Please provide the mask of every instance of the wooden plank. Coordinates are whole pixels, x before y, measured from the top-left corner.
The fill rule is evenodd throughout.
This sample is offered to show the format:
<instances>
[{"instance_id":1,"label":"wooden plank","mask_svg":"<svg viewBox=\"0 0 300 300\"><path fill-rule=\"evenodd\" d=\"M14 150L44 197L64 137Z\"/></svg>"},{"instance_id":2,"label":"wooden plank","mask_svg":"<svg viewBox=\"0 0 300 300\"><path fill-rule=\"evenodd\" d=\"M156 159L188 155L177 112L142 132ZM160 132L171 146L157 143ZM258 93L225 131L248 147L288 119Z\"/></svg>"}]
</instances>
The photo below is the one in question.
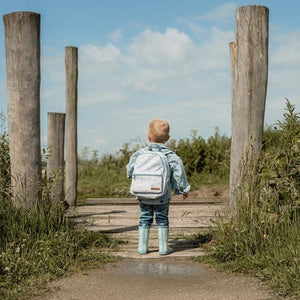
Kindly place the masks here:
<instances>
[{"instance_id":1,"label":"wooden plank","mask_svg":"<svg viewBox=\"0 0 300 300\"><path fill-rule=\"evenodd\" d=\"M138 205L139 201L134 198L89 198L85 201L87 205ZM171 200L171 205L203 205L218 204L222 205L226 202L227 198L218 198L216 199L195 199L179 200L177 199Z\"/></svg>"},{"instance_id":2,"label":"wooden plank","mask_svg":"<svg viewBox=\"0 0 300 300\"><path fill-rule=\"evenodd\" d=\"M137 252L138 240L139 206L135 199L129 199L130 204L121 201L128 201L128 199L115 199L107 198L100 204L92 205L78 206L74 209L69 210L69 215L74 217L76 221L83 225L86 229L94 231L99 231L110 234L115 237L122 239L128 243L120 245L120 248L112 255L129 258L161 258L158 253L158 233L155 221L151 228L149 238L149 253L141 257ZM181 201L176 205L171 204L169 217L170 225L169 244L174 248L174 252L167 257L180 258L198 256L204 253L190 237L204 231L208 230L214 226L212 221L217 211L224 212L228 206L223 204L209 202L209 204L205 205L206 200L197 200L191 204L187 204ZM202 204L195 205L198 202ZM108 204L104 205L105 201ZM115 203L122 203L118 205Z\"/></svg>"}]
</instances>

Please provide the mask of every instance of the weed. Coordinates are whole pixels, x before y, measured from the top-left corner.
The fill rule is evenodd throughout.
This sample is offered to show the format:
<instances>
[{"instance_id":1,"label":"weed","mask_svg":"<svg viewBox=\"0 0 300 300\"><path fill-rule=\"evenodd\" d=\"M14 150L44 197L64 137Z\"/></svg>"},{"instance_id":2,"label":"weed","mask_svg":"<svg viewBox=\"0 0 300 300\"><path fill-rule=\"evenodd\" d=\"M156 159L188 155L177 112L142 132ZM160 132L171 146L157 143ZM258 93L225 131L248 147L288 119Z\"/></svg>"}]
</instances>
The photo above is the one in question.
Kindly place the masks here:
<instances>
[{"instance_id":1,"label":"weed","mask_svg":"<svg viewBox=\"0 0 300 300\"><path fill-rule=\"evenodd\" d=\"M287 106L283 121L277 123L272 136L277 141L269 146L267 138L264 150L256 161L245 161L244 166L244 174L235 213L226 217L218 217L216 221L216 227L212 233L215 242L210 245L207 256L197 258L201 260L205 260L219 265L228 270L243 272L251 272L267 282L272 287L285 296L300 296L300 244L299 240L300 228L300 130L299 114L295 113L295 107L287 99Z\"/></svg>"},{"instance_id":2,"label":"weed","mask_svg":"<svg viewBox=\"0 0 300 300\"><path fill-rule=\"evenodd\" d=\"M77 229L72 220L65 216L65 205L61 203L54 204L46 191L50 191L48 186L51 182L44 181L44 188L42 200L31 209L21 205L14 206L10 192L10 182L9 145L6 133L0 136L0 261L0 299L11 299L26 298L36 286L76 269L101 266L105 262L113 260L104 249L118 246L117 241L99 232L90 232Z\"/></svg>"}]
</instances>

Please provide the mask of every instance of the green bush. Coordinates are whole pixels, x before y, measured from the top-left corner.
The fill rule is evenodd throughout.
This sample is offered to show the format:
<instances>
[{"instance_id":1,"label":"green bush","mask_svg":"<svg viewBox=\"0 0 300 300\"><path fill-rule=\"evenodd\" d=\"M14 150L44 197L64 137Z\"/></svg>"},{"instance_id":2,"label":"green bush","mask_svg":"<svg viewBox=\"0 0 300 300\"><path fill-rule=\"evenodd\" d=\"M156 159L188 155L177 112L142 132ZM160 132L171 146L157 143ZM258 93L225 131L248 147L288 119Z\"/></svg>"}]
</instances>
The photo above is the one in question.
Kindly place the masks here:
<instances>
[{"instance_id":1,"label":"green bush","mask_svg":"<svg viewBox=\"0 0 300 300\"><path fill-rule=\"evenodd\" d=\"M206 140L197 134L197 131L193 130L190 138L175 140L170 140L166 145L174 150L181 157L184 164L188 178L194 189L202 185L209 185L213 184L222 185L227 185L229 177L230 143L230 138L220 134L217 128L215 134ZM145 147L144 143L137 141L132 144L127 143L115 154L106 154L99 158L95 150L91 156L88 147L84 149L79 160L79 171L78 198L83 199L89 197L130 197L129 190L130 182L126 177L126 166L132 154L141 147Z\"/></svg>"},{"instance_id":2,"label":"green bush","mask_svg":"<svg viewBox=\"0 0 300 300\"><path fill-rule=\"evenodd\" d=\"M169 142L168 146L176 151L176 152L181 158L184 164L187 176L189 176L195 173L201 173L205 166L205 159L207 154L206 147L206 141L202 137L197 135L197 131L192 131L191 138L181 139L177 142L173 140Z\"/></svg>"},{"instance_id":3,"label":"green bush","mask_svg":"<svg viewBox=\"0 0 300 300\"><path fill-rule=\"evenodd\" d=\"M0 201L6 197L9 192L10 180L10 164L9 149L9 145L7 135L5 131L4 133L0 134Z\"/></svg>"}]
</instances>

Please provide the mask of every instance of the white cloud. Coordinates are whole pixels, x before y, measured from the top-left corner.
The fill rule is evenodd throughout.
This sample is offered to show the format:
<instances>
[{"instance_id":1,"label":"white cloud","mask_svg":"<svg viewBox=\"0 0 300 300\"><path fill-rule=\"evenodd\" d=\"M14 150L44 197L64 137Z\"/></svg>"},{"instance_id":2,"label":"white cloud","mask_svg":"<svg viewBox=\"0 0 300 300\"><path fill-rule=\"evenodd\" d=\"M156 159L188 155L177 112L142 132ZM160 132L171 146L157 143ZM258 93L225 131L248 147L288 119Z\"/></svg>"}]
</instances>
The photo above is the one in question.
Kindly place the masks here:
<instances>
[{"instance_id":1,"label":"white cloud","mask_svg":"<svg viewBox=\"0 0 300 300\"><path fill-rule=\"evenodd\" d=\"M100 146L102 146L102 145L107 143L107 140L105 139L100 138L96 138L94 141L94 147L97 148Z\"/></svg>"},{"instance_id":2,"label":"white cloud","mask_svg":"<svg viewBox=\"0 0 300 300\"><path fill-rule=\"evenodd\" d=\"M165 33L155 32L148 30L145 31L134 39L133 43L129 47L129 51L130 55L135 57L137 60L141 60L145 63L151 64L151 66L156 66L163 62L166 64L180 63L184 61L194 46L192 40L184 32L180 32L176 29L172 28L167 28Z\"/></svg>"},{"instance_id":3,"label":"white cloud","mask_svg":"<svg viewBox=\"0 0 300 300\"><path fill-rule=\"evenodd\" d=\"M96 85L94 91L89 91L90 87L86 85L87 87L84 91L81 87L79 90L79 97L77 97L81 100L79 101L79 105L85 105L83 106L91 105L95 105L103 103L107 103L118 102L123 100L126 98L124 94L120 91L109 89L97 89Z\"/></svg>"},{"instance_id":4,"label":"white cloud","mask_svg":"<svg viewBox=\"0 0 300 300\"><path fill-rule=\"evenodd\" d=\"M208 32L209 32L208 28L204 27L205 26L201 26L196 22L191 20L183 17L178 17L177 21L179 22L177 23L184 25L190 30L198 36L198 38L206 37Z\"/></svg>"},{"instance_id":5,"label":"white cloud","mask_svg":"<svg viewBox=\"0 0 300 300\"><path fill-rule=\"evenodd\" d=\"M192 92L198 94L207 89L203 82L211 81L207 78L207 72L224 72L228 66L228 48L221 47L231 39L233 32L229 31L222 31L216 28L211 28L208 39L200 45L196 45L187 34L174 28L167 28L165 32L146 30L135 37L125 49L121 49L109 43L100 47L95 45L84 45L80 47L79 73L80 83L80 96L82 105L86 105L124 101L129 98L139 97L140 101L149 97L157 97L157 93L169 97L178 98L187 96L192 97ZM218 73L213 80L218 80Z\"/></svg>"},{"instance_id":6,"label":"white cloud","mask_svg":"<svg viewBox=\"0 0 300 300\"><path fill-rule=\"evenodd\" d=\"M231 104L230 85L229 44L234 38L234 31L211 27L200 30L201 38L195 41L187 33L174 28L168 28L163 32L146 30L138 34L124 48L108 43L100 46L89 44L79 46L79 112L80 116L79 147L87 146L98 149L102 153L118 149L123 144L138 136L144 139L148 121L156 117L167 118L172 125L172 136L176 138L185 137L189 134L191 129L198 129L200 135L206 137L213 134L215 125L230 136L230 118ZM294 49L298 49L299 33L295 32L288 37L280 36L273 38L270 51L270 61L269 84L266 117L267 124L281 118L285 96L292 97L299 94L300 71L300 62ZM44 67L47 78L43 93L48 102L47 107L53 106L59 95L64 94L64 65L61 53L44 59Z\"/></svg>"},{"instance_id":7,"label":"white cloud","mask_svg":"<svg viewBox=\"0 0 300 300\"><path fill-rule=\"evenodd\" d=\"M300 100L300 60L299 56L300 50L300 31L295 31L291 32L288 32L284 34L275 34L272 38L270 45L269 64L269 72L268 95L267 108L270 110L266 113L270 120L277 120L282 118L283 109L285 106L285 97L289 98L291 102L296 104L296 108L299 109L300 103L299 98Z\"/></svg>"},{"instance_id":8,"label":"white cloud","mask_svg":"<svg viewBox=\"0 0 300 300\"><path fill-rule=\"evenodd\" d=\"M182 32L175 28L168 28L163 32L146 30L137 35L124 49L109 43L100 46L89 44L79 46L79 127L83 130L79 130L79 148L86 146L94 147L105 152L115 149L132 138L139 136L143 137L145 133L143 126L147 127L148 121L158 116L168 119L174 126L173 136L177 138L189 134L191 129L201 128L206 135L213 132L214 126L229 123L227 111L230 107L229 92L227 104L223 101L224 95L224 89L230 88L228 48L222 45L227 44L233 33L215 28L208 29L207 38L197 45L186 32ZM56 102L64 93L64 65L63 54L58 54L43 58L43 64L45 83L43 90L43 97L48 100L43 109L53 111ZM222 107L221 114L215 112L212 117L210 115L216 107ZM90 127L97 128L92 132L85 131ZM219 116L217 121L214 116Z\"/></svg>"},{"instance_id":9,"label":"white cloud","mask_svg":"<svg viewBox=\"0 0 300 300\"><path fill-rule=\"evenodd\" d=\"M273 37L274 41L275 44L276 42L276 47L271 53L272 64L274 64L274 66L293 66L297 65L297 68L300 64L300 31L295 31L288 34L280 35L276 35Z\"/></svg>"},{"instance_id":10,"label":"white cloud","mask_svg":"<svg viewBox=\"0 0 300 300\"><path fill-rule=\"evenodd\" d=\"M80 47L80 51L81 59L82 59L84 63L90 63L92 59L95 64L100 63L100 64L113 63L118 59L121 53L121 51L116 47L110 43L102 47L98 47L90 44L88 44L82 47Z\"/></svg>"},{"instance_id":11,"label":"white cloud","mask_svg":"<svg viewBox=\"0 0 300 300\"><path fill-rule=\"evenodd\" d=\"M109 37L112 42L116 43L120 41L122 39L123 35L122 30L118 29L120 30L117 30L111 33Z\"/></svg>"},{"instance_id":12,"label":"white cloud","mask_svg":"<svg viewBox=\"0 0 300 300\"><path fill-rule=\"evenodd\" d=\"M56 82L56 83L64 81L65 77L64 69L65 63L64 58L64 54L60 53L56 53L54 52L53 54L49 54L41 56L41 62L42 74L43 78L47 78L48 81Z\"/></svg>"},{"instance_id":13,"label":"white cloud","mask_svg":"<svg viewBox=\"0 0 300 300\"><path fill-rule=\"evenodd\" d=\"M61 111L65 109L64 99L65 95L65 67L64 54L53 50L49 53L46 48L46 55L42 55L41 60L41 105L42 111L49 107L50 102L50 111ZM44 116L42 113L42 119Z\"/></svg>"},{"instance_id":14,"label":"white cloud","mask_svg":"<svg viewBox=\"0 0 300 300\"><path fill-rule=\"evenodd\" d=\"M199 20L209 21L213 21L215 23L220 23L225 22L229 20L233 20L234 18L234 13L237 7L237 5L236 4L232 2L228 2L218 7L211 11L210 11L199 17Z\"/></svg>"}]
</instances>

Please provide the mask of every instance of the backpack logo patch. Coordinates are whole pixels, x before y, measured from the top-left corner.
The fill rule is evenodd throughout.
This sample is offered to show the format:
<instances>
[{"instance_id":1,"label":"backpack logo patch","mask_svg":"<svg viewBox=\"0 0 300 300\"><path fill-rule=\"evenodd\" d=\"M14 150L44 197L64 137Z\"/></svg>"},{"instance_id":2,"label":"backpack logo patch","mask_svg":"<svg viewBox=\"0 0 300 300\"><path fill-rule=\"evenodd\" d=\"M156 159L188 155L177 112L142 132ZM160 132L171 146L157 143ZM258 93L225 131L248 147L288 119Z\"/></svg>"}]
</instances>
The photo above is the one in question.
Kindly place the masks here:
<instances>
[{"instance_id":1,"label":"backpack logo patch","mask_svg":"<svg viewBox=\"0 0 300 300\"><path fill-rule=\"evenodd\" d=\"M160 191L160 188L152 187L151 186L151 190L154 191Z\"/></svg>"}]
</instances>

